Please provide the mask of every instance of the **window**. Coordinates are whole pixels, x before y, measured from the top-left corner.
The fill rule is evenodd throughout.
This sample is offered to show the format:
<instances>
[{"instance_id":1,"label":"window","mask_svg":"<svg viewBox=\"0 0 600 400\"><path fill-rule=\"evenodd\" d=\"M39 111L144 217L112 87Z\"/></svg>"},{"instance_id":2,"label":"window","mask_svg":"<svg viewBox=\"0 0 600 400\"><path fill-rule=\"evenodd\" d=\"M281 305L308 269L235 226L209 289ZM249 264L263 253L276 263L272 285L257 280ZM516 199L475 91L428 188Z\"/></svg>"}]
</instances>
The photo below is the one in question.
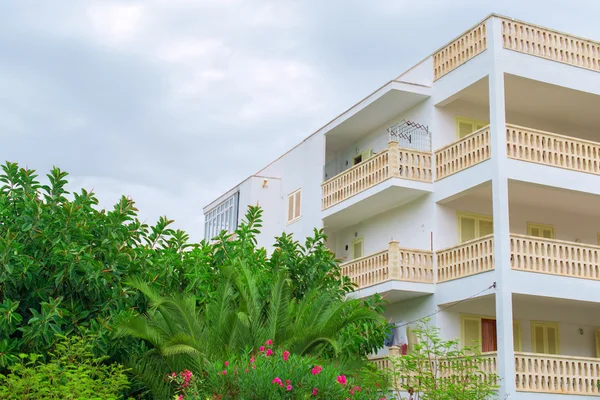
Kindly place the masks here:
<instances>
[{"instance_id":1,"label":"window","mask_svg":"<svg viewBox=\"0 0 600 400\"><path fill-rule=\"evenodd\" d=\"M463 347L472 347L477 345L482 352L486 352L497 351L497 334L496 321L494 317L488 317L465 315L461 315L461 343ZM521 351L521 333L519 321L513 321L513 338L515 351Z\"/></svg>"},{"instance_id":2,"label":"window","mask_svg":"<svg viewBox=\"0 0 600 400\"><path fill-rule=\"evenodd\" d=\"M493 221L492 217L473 214L461 213L457 213L459 234L459 241L463 243L470 240L488 235L493 233Z\"/></svg>"},{"instance_id":3,"label":"window","mask_svg":"<svg viewBox=\"0 0 600 400\"><path fill-rule=\"evenodd\" d=\"M529 236L531 236L550 239L554 239L554 227L551 225L547 225L532 223L527 223L527 231Z\"/></svg>"},{"instance_id":4,"label":"window","mask_svg":"<svg viewBox=\"0 0 600 400\"><path fill-rule=\"evenodd\" d=\"M287 221L288 224L293 222L299 219L301 215L301 188L289 194L288 197Z\"/></svg>"},{"instance_id":5,"label":"window","mask_svg":"<svg viewBox=\"0 0 600 400\"><path fill-rule=\"evenodd\" d=\"M540 322L531 322L531 334L532 350L534 353L553 354L559 354L559 339L558 324L554 323Z\"/></svg>"},{"instance_id":6,"label":"window","mask_svg":"<svg viewBox=\"0 0 600 400\"><path fill-rule=\"evenodd\" d=\"M456 130L457 138L462 138L488 125L488 122L480 121L462 117L456 117Z\"/></svg>"},{"instance_id":7,"label":"window","mask_svg":"<svg viewBox=\"0 0 600 400\"><path fill-rule=\"evenodd\" d=\"M239 192L237 192L207 212L205 214L205 229L204 236L206 240L212 239L218 235L224 230L228 232L232 232L237 228L238 216L238 212Z\"/></svg>"},{"instance_id":8,"label":"window","mask_svg":"<svg viewBox=\"0 0 600 400\"><path fill-rule=\"evenodd\" d=\"M356 165L371 158L373 154L372 149L367 149L369 150L364 151L358 155L354 157L353 161L353 165Z\"/></svg>"},{"instance_id":9,"label":"window","mask_svg":"<svg viewBox=\"0 0 600 400\"><path fill-rule=\"evenodd\" d=\"M363 242L364 244L363 238L357 238L359 239L355 239L352 243L352 248L351 259L355 259L358 258L363 257L364 253L363 252Z\"/></svg>"}]
</instances>

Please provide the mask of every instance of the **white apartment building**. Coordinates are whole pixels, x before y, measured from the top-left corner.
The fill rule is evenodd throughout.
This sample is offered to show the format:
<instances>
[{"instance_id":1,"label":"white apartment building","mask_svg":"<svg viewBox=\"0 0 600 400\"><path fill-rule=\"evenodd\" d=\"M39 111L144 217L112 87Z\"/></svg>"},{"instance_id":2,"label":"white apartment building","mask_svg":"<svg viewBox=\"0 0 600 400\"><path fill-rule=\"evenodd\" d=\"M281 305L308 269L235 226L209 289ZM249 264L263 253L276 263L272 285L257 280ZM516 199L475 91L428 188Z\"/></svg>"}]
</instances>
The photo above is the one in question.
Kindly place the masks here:
<instances>
[{"instance_id":1,"label":"white apartment building","mask_svg":"<svg viewBox=\"0 0 600 400\"><path fill-rule=\"evenodd\" d=\"M264 208L264 227L260 241L268 249L274 236L286 231L302 241L316 227L323 227L329 236L328 245L343 262L343 270L360 288L352 295L362 297L381 292L390 303L385 314L393 321L410 322L431 314L431 323L439 327L445 339L461 338L463 344L478 340L488 357L486 366L501 376L499 398L557 400L600 396L600 114L600 43L493 14L395 79L380 88L204 209L208 239L222 229L233 230L248 206L258 204Z\"/></svg>"}]
</instances>

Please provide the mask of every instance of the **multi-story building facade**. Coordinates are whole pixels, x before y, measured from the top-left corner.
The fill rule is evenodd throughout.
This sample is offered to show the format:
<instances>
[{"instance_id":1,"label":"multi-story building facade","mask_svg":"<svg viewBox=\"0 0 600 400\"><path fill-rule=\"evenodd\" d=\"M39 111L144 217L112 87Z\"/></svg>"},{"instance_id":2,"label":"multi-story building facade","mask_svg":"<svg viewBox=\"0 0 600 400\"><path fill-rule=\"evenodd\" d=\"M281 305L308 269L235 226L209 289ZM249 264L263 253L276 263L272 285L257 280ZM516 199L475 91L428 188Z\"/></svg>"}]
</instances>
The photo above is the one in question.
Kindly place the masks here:
<instances>
[{"instance_id":1,"label":"multi-story building facade","mask_svg":"<svg viewBox=\"0 0 600 400\"><path fill-rule=\"evenodd\" d=\"M311 234L313 227L323 227L329 236L328 245L343 262L342 270L358 284L354 297L382 293L390 303L385 314L393 321L411 322L428 315L445 339L461 338L463 343L479 342L488 360L486 366L500 375L500 399L566 399L581 395L600 396L600 97L600 43L493 14L397 78L384 85L278 159L205 208L207 238L220 229L233 229L250 203L264 207L264 228L260 241L268 249L274 236L285 230L299 239ZM386 348L377 356L386 357Z\"/></svg>"}]
</instances>

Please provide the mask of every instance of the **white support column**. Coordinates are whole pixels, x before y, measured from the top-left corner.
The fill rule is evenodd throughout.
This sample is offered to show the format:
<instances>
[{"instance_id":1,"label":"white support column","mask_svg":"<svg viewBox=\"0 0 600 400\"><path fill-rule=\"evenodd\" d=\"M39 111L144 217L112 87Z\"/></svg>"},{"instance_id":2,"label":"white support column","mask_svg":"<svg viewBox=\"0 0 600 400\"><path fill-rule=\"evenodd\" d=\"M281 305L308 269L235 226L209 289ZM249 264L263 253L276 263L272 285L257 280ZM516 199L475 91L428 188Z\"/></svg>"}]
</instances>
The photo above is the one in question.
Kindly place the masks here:
<instances>
[{"instance_id":1,"label":"white support column","mask_svg":"<svg viewBox=\"0 0 600 400\"><path fill-rule=\"evenodd\" d=\"M504 400L515 397L515 371L513 329L513 316L510 259L510 238L508 192L508 181L506 173L507 158L506 153L506 137L504 69L501 58L502 47L501 24L499 19L493 17L487 21L488 41L488 47L493 59L489 79L490 122L492 173L492 185L494 232L494 252L496 291L496 311L498 355L498 374L500 378L499 398Z\"/></svg>"}]
</instances>

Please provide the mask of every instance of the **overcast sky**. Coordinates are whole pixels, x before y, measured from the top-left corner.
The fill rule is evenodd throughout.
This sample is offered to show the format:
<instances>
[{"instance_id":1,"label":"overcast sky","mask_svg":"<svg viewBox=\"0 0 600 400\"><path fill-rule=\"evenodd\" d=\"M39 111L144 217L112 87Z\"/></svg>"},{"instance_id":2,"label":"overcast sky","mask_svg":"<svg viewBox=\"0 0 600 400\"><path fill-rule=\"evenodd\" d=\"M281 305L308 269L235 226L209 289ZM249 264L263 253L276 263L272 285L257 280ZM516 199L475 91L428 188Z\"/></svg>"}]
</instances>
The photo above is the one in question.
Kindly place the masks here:
<instances>
[{"instance_id":1,"label":"overcast sky","mask_svg":"<svg viewBox=\"0 0 600 400\"><path fill-rule=\"evenodd\" d=\"M151 224L162 214L176 220L176 227L186 229L197 240L203 234L203 206L256 171L384 83L393 78L489 14L495 12L582 36L600 39L600 0L510 0L496 1L474 0L227 0L53 1L1 0L0 7L0 161L16 161L45 174L54 164L70 173L71 187L93 189L105 208L115 203L122 194L133 196L144 220Z\"/></svg>"}]
</instances>

